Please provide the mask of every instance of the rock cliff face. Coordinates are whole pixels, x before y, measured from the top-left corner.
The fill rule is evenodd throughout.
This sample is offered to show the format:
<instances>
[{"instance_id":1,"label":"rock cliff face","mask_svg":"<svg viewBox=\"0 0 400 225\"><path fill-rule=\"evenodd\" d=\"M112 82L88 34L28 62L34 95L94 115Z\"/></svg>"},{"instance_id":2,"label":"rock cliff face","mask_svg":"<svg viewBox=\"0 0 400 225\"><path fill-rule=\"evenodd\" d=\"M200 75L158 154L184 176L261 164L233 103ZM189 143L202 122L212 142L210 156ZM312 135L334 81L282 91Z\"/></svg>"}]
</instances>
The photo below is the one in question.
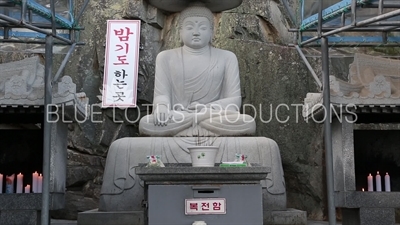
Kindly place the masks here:
<instances>
[{"instance_id":1,"label":"rock cliff face","mask_svg":"<svg viewBox=\"0 0 400 225\"><path fill-rule=\"evenodd\" d=\"M143 104L152 103L155 57L162 50L180 46L177 25L178 14L165 14L139 0L103 0L101 1L91 1L82 21L85 28L80 37L87 44L76 50L66 69L65 74L72 76L78 86L76 91L84 91L90 99L93 116L90 121L70 125L68 155L67 205L66 209L54 212L53 216L58 218L75 219L77 211L84 211L99 207L97 202L101 185L103 168L108 146L117 138L138 136L138 119L147 113L147 109ZM307 92L316 91L316 86L294 48L284 46L294 38L287 32L288 24L284 10L279 1L267 0L245 0L239 8L215 15L215 35L213 43L216 47L232 51L237 55L240 65L242 93L245 113L252 114L257 119L257 135L269 137L277 141L281 151L288 195L288 207L306 210L310 218L321 220L324 216L325 196L322 127L311 122L305 122L301 116L301 105ZM107 19L140 19L142 23L138 94L138 109L120 110L106 109L102 110L98 105L103 76L106 28ZM84 1L80 0L75 4L80 5Z\"/></svg>"}]
</instances>

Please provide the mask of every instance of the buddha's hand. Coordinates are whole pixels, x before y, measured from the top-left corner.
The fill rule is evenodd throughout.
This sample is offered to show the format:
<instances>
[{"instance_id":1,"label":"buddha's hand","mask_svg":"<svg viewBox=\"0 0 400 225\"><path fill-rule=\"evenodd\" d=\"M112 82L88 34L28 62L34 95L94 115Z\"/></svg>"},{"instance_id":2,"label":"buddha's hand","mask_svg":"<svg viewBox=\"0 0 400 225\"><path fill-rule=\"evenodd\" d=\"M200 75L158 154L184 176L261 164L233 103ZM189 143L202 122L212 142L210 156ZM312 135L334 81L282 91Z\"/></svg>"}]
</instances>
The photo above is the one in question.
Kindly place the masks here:
<instances>
[{"instance_id":1,"label":"buddha's hand","mask_svg":"<svg viewBox=\"0 0 400 225\"><path fill-rule=\"evenodd\" d=\"M171 115L170 116L170 111L167 105L161 104L159 105L158 105L153 113L154 119L153 121L155 126L167 126L168 123L170 119Z\"/></svg>"},{"instance_id":2,"label":"buddha's hand","mask_svg":"<svg viewBox=\"0 0 400 225\"><path fill-rule=\"evenodd\" d=\"M206 105L198 103L199 102L192 102L188 107L188 109L195 112L199 112L206 108Z\"/></svg>"}]
</instances>

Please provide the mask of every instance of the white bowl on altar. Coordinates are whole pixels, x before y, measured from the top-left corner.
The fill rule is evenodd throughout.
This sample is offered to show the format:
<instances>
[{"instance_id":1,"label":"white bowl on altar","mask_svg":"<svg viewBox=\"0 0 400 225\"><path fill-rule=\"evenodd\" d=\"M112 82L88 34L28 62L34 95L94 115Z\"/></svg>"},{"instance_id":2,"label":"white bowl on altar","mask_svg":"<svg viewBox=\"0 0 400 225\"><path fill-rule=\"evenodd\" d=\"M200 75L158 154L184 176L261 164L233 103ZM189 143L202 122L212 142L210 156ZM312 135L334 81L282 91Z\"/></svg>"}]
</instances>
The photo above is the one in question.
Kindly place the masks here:
<instances>
[{"instance_id":1,"label":"white bowl on altar","mask_svg":"<svg viewBox=\"0 0 400 225\"><path fill-rule=\"evenodd\" d=\"M188 147L187 147L189 151L191 156L192 166L195 167L214 167L215 165L215 160L219 147L217 146L190 146Z\"/></svg>"}]
</instances>

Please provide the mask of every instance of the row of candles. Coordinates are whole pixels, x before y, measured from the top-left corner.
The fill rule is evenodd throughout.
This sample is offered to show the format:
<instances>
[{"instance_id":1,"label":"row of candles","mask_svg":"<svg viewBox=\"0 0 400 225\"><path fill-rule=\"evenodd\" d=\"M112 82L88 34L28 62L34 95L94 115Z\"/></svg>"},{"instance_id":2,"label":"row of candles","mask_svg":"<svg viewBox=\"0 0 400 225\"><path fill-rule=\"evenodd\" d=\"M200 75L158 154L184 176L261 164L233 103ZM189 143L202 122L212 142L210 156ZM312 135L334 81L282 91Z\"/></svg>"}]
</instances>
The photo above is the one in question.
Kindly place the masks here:
<instances>
[{"instance_id":1,"label":"row of candles","mask_svg":"<svg viewBox=\"0 0 400 225\"><path fill-rule=\"evenodd\" d=\"M376 176L375 177L375 191L380 192L382 191L382 180L381 176L378 171ZM388 173L386 173L386 175L384 177L385 188L385 192L390 192L391 190L390 177ZM367 176L368 187L368 191L370 192L374 191L373 178L373 177L370 173L368 177ZM364 189L361 190L364 191Z\"/></svg>"},{"instance_id":2,"label":"row of candles","mask_svg":"<svg viewBox=\"0 0 400 225\"><path fill-rule=\"evenodd\" d=\"M32 189L32 193L42 193L43 175L36 172L32 174L32 188L30 184L27 184L24 188L23 185L23 179L24 175L21 173L17 174L16 178L16 193L31 193L31 187ZM10 176L5 176L6 180L5 187L5 193L14 193L14 186L15 174L14 174ZM3 182L4 178L3 174L0 174L0 194L3 193Z\"/></svg>"}]
</instances>

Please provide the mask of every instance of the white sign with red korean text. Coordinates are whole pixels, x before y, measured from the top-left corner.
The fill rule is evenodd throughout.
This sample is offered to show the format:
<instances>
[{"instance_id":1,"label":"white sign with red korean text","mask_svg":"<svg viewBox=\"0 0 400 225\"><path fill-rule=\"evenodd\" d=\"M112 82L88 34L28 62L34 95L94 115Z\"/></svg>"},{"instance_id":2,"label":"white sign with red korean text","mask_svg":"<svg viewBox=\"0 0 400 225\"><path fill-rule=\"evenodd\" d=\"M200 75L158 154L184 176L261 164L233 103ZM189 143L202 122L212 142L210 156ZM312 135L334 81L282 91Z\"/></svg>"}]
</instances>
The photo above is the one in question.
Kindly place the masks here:
<instances>
[{"instance_id":1,"label":"white sign with red korean text","mask_svg":"<svg viewBox=\"0 0 400 225\"><path fill-rule=\"evenodd\" d=\"M139 60L140 30L140 20L107 20L107 32L105 58L104 81L103 79L102 107L122 107L120 108L136 107L137 93L138 68Z\"/></svg>"},{"instance_id":2,"label":"white sign with red korean text","mask_svg":"<svg viewBox=\"0 0 400 225\"><path fill-rule=\"evenodd\" d=\"M185 199L185 215L190 215L209 214L226 214L226 199L224 198L209 198L205 199Z\"/></svg>"}]
</instances>

